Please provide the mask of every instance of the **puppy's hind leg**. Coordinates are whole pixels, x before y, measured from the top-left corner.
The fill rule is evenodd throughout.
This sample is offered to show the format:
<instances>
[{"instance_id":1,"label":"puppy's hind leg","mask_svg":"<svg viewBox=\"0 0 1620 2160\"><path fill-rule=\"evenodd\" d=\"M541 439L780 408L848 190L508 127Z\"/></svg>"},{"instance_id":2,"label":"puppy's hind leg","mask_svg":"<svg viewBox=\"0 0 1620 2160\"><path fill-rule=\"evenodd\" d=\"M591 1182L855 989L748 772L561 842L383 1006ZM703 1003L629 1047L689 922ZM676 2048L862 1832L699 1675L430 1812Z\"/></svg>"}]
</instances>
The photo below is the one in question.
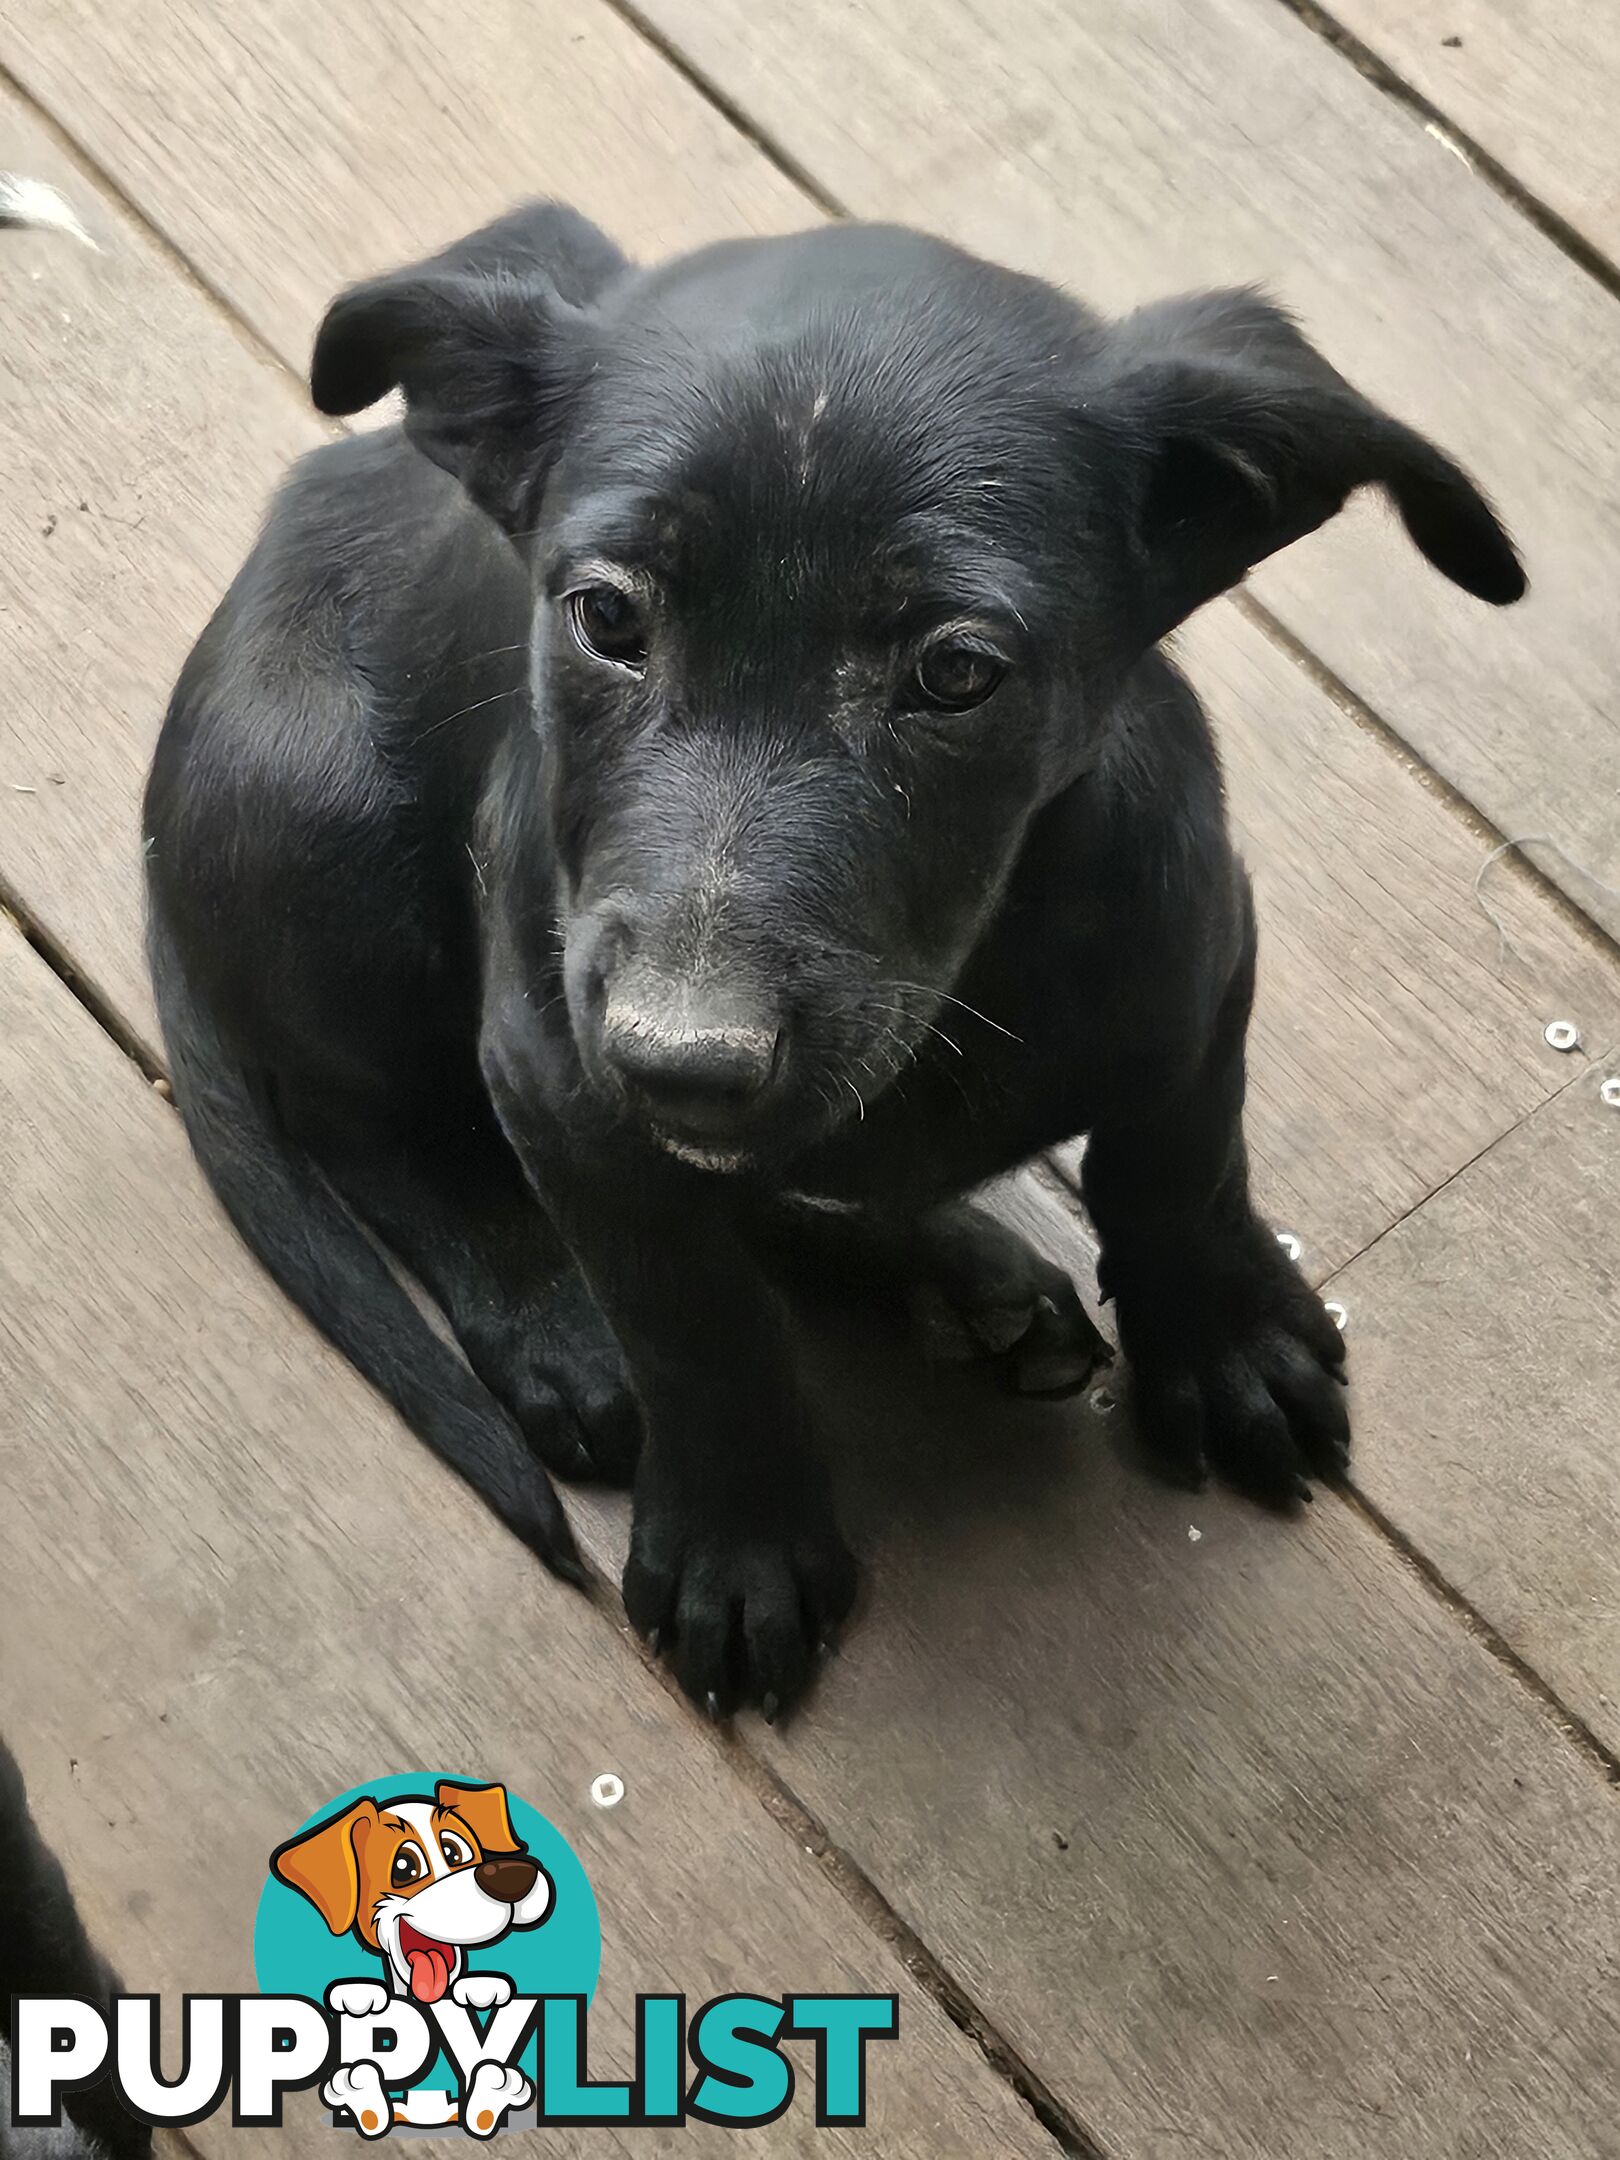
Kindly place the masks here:
<instances>
[{"instance_id":1,"label":"puppy's hind leg","mask_svg":"<svg viewBox=\"0 0 1620 2160\"><path fill-rule=\"evenodd\" d=\"M340 1131L325 1112L325 1131L311 1139L312 1152L356 1212L414 1274L444 1313L474 1372L515 1418L534 1451L561 1477L628 1484L639 1452L640 1422L619 1346L568 1250L524 1180L519 1165L492 1121L456 1120L453 1138L442 1123L390 1132L357 1118Z\"/></svg>"},{"instance_id":2,"label":"puppy's hind leg","mask_svg":"<svg viewBox=\"0 0 1620 2160\"><path fill-rule=\"evenodd\" d=\"M1088 1314L1070 1277L1017 1232L969 1200L952 1200L909 1219L888 1219L863 1209L831 1210L789 1199L771 1225L770 1242L798 1280L811 1289L836 1293L855 1288L907 1311L927 1354L944 1362L987 1362L1010 1393L1051 1398L1075 1393L1113 1352Z\"/></svg>"}]
</instances>

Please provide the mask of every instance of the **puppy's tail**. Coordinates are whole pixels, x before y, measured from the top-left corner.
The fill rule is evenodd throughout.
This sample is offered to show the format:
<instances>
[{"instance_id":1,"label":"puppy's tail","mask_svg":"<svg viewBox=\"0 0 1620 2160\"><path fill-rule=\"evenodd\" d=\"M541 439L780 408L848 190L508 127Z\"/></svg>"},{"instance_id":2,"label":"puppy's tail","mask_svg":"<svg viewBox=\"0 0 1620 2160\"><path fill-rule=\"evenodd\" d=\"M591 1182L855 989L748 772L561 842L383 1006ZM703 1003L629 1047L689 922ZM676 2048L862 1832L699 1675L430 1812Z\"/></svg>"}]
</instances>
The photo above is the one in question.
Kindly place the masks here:
<instances>
[{"instance_id":1,"label":"puppy's tail","mask_svg":"<svg viewBox=\"0 0 1620 2160\"><path fill-rule=\"evenodd\" d=\"M587 1578L556 1491L512 1419L422 1317L350 1209L280 1123L267 1090L240 1066L191 987L154 906L149 920L148 951L176 1097L194 1152L218 1199L242 1238L282 1289L401 1415L414 1432L450 1464L554 1573L579 1585Z\"/></svg>"}]
</instances>

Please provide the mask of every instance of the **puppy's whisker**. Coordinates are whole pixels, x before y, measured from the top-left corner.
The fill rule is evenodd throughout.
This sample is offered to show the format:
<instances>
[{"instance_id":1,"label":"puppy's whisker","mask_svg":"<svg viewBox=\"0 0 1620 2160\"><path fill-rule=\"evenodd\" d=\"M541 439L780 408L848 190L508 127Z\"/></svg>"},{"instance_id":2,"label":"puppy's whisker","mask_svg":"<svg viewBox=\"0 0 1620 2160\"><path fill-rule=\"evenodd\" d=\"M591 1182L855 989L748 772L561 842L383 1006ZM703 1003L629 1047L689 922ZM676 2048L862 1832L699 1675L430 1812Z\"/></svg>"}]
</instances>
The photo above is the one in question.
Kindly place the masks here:
<instances>
[{"instance_id":1,"label":"puppy's whisker","mask_svg":"<svg viewBox=\"0 0 1620 2160\"><path fill-rule=\"evenodd\" d=\"M964 1055L961 1046L940 1028L930 1021L922 1020L904 1005L883 1005L869 1004L867 1010L875 1012L885 1012L898 1015L903 1019L913 1024L920 1024L924 1031L935 1036L944 1043L959 1057ZM907 1055L915 1057L915 1047L907 1045Z\"/></svg>"},{"instance_id":2,"label":"puppy's whisker","mask_svg":"<svg viewBox=\"0 0 1620 2160\"><path fill-rule=\"evenodd\" d=\"M1010 1040L1022 1044L1025 1039L956 995L921 984L894 982L888 986L902 992L909 990L933 997L957 1007Z\"/></svg>"},{"instance_id":3,"label":"puppy's whisker","mask_svg":"<svg viewBox=\"0 0 1620 2160\"><path fill-rule=\"evenodd\" d=\"M438 687L454 671L475 666L497 657L516 652L526 652L529 648L529 640L525 639L501 645L463 656L448 663L425 689L424 693Z\"/></svg>"},{"instance_id":4,"label":"puppy's whisker","mask_svg":"<svg viewBox=\"0 0 1620 2160\"><path fill-rule=\"evenodd\" d=\"M507 687L450 714L419 732L415 738L418 743L455 722L481 710L505 698L527 693L528 686L525 682Z\"/></svg>"}]
</instances>

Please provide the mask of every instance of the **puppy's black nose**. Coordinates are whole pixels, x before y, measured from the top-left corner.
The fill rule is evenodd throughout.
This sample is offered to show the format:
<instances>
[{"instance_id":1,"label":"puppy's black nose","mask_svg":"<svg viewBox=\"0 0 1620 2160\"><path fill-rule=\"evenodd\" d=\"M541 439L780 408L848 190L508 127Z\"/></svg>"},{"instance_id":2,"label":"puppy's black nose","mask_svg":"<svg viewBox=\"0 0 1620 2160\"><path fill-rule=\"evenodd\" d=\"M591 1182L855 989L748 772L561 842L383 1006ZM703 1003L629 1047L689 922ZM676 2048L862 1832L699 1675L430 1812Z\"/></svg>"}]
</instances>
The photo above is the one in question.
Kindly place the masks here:
<instances>
[{"instance_id":1,"label":"puppy's black nose","mask_svg":"<svg viewBox=\"0 0 1620 2160\"><path fill-rule=\"evenodd\" d=\"M524 1854L505 1854L484 1859L474 1868L474 1879L479 1888L498 1901L507 1904L518 1904L533 1887L538 1875L538 1863Z\"/></svg>"},{"instance_id":2,"label":"puppy's black nose","mask_svg":"<svg viewBox=\"0 0 1620 2160\"><path fill-rule=\"evenodd\" d=\"M602 1053L627 1087L654 1111L687 1130L716 1131L731 1122L765 1090L778 1067L782 1033L775 1017L733 1005L707 1007L687 1000L657 999L632 981L610 987L602 1019Z\"/></svg>"}]
</instances>

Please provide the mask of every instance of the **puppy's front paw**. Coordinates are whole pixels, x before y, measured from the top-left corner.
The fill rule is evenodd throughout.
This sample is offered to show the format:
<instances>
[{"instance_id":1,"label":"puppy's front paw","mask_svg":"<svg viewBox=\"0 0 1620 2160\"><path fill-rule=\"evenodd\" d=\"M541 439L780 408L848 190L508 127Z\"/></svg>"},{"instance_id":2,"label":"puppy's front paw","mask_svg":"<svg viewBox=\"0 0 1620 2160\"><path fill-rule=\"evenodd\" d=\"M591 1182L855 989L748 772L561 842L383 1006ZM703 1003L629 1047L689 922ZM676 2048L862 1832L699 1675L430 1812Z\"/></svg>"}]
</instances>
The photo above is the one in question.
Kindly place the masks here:
<instances>
[{"instance_id":1,"label":"puppy's front paw","mask_svg":"<svg viewBox=\"0 0 1620 2160\"><path fill-rule=\"evenodd\" d=\"M526 2076L518 2070L486 2060L477 2065L469 2084L462 2112L463 2129L477 2137L486 2138L494 2134L508 2110L526 2106L534 2090Z\"/></svg>"},{"instance_id":2,"label":"puppy's front paw","mask_svg":"<svg viewBox=\"0 0 1620 2160\"><path fill-rule=\"evenodd\" d=\"M451 1985L451 2000L461 2007L482 2012L502 2007L513 1999L513 1982L506 1976L498 1973L470 1972L463 1975Z\"/></svg>"},{"instance_id":3,"label":"puppy's front paw","mask_svg":"<svg viewBox=\"0 0 1620 2160\"><path fill-rule=\"evenodd\" d=\"M748 1521L734 1511L697 1509L651 1492L639 1495L623 1588L627 1616L640 1633L667 1656L685 1693L712 1717L727 1716L744 1704L757 1705L769 1721L793 1705L808 1686L819 1650L849 1614L858 1581L854 1560L824 1506L759 1511Z\"/></svg>"},{"instance_id":4,"label":"puppy's front paw","mask_svg":"<svg viewBox=\"0 0 1620 2160\"><path fill-rule=\"evenodd\" d=\"M512 1413L540 1459L559 1477L616 1485L630 1484L641 1447L641 1422L621 1350L576 1269L532 1308L494 1315L464 1342L474 1369Z\"/></svg>"},{"instance_id":5,"label":"puppy's front paw","mask_svg":"<svg viewBox=\"0 0 1620 2160\"><path fill-rule=\"evenodd\" d=\"M1339 1478L1348 1468L1350 1432L1344 1393L1344 1340L1322 1303L1263 1224L1254 1222L1159 1265L1105 1261L1105 1277L1117 1300L1121 1340L1133 1370L1139 1423L1150 1453L1164 1472L1181 1483L1201 1484L1211 1470L1253 1498L1275 1507L1310 1498L1310 1477Z\"/></svg>"}]
</instances>

